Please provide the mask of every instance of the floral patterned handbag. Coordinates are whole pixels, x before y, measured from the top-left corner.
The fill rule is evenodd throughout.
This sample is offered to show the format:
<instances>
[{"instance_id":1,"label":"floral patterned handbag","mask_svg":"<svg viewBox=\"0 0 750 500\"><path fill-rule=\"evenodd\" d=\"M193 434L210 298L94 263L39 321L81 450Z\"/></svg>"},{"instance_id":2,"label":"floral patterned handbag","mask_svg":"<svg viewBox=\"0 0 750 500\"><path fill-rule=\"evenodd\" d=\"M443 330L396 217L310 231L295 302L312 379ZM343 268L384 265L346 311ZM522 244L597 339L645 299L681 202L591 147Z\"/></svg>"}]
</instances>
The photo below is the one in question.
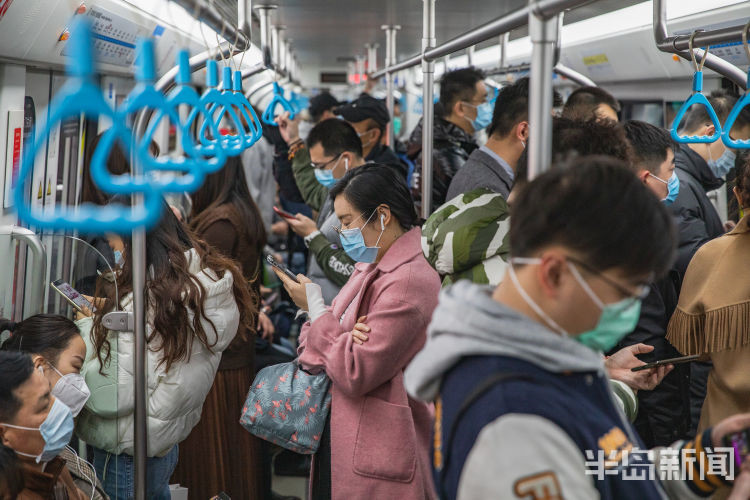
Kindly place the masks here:
<instances>
[{"instance_id":1,"label":"floral patterned handbag","mask_svg":"<svg viewBox=\"0 0 750 500\"><path fill-rule=\"evenodd\" d=\"M241 425L252 434L290 450L302 454L313 454L317 451L331 405L330 379L325 373L311 374L302 369L296 361L269 366L259 371L248 393L240 420Z\"/></svg>"}]
</instances>

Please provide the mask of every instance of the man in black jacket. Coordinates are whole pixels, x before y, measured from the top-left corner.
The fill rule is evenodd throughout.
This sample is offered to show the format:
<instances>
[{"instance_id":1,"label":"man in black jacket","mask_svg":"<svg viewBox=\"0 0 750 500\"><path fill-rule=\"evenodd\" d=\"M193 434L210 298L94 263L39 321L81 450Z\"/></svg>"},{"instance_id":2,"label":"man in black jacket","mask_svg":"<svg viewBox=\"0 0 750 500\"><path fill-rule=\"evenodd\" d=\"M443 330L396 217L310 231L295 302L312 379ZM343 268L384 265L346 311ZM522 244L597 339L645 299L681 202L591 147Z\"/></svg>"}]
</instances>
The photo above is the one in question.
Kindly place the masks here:
<instances>
[{"instance_id":1,"label":"man in black jacket","mask_svg":"<svg viewBox=\"0 0 750 500\"><path fill-rule=\"evenodd\" d=\"M489 126L492 116L492 103L487 102L488 91L484 82L484 75L480 70L470 67L445 73L441 79L439 104L435 106L435 117L433 130L432 195L431 213L446 201L446 195L453 177L466 161L471 154L478 146L472 134ZM412 189L417 205L421 199L422 139L422 122L420 121L410 136L406 155L416 163L416 169ZM431 103L422 103L426 106Z\"/></svg>"},{"instance_id":2,"label":"man in black jacket","mask_svg":"<svg viewBox=\"0 0 750 500\"><path fill-rule=\"evenodd\" d=\"M678 259L675 266L682 278L691 259L701 245L725 233L724 225L706 193L719 188L724 184L723 178L734 165L735 153L726 147L720 139L712 143L699 143L681 144L675 155L675 163L677 174L681 184L680 194L672 207L679 233ZM714 135L715 128L704 106L693 106L686 115L679 130L680 135ZM736 98L723 92L714 92L708 98L719 119L719 123L724 123L729 113L736 102ZM747 139L750 135L750 108L746 107L739 115L731 132L733 139Z\"/></svg>"},{"instance_id":3,"label":"man in black jacket","mask_svg":"<svg viewBox=\"0 0 750 500\"><path fill-rule=\"evenodd\" d=\"M675 154L675 171L680 181L680 191L675 203L671 206L678 231L679 242L677 259L670 273L678 283L678 291L690 261L699 248L708 241L724 234L729 227L725 227L706 193L719 188L724 184L723 178L734 166L735 153L719 140L712 143L700 143L680 144ZM689 388L691 433L696 430L706 392L707 377L711 367L710 363L695 362L690 364L690 379ZM691 108L685 116L678 130L680 135L714 135L715 128L704 106L697 105ZM716 113L720 123L724 123L737 99L723 91L715 91L707 99ZM750 139L750 110L746 107L739 115L729 135L735 139Z\"/></svg>"},{"instance_id":4,"label":"man in black jacket","mask_svg":"<svg viewBox=\"0 0 750 500\"><path fill-rule=\"evenodd\" d=\"M385 136L385 131L390 119L385 103L381 100L372 97L364 92L356 100L335 109L335 113L351 124L356 131L362 143L362 150L365 162L382 164L391 166L406 178L407 168L391 148L382 143Z\"/></svg>"}]
</instances>

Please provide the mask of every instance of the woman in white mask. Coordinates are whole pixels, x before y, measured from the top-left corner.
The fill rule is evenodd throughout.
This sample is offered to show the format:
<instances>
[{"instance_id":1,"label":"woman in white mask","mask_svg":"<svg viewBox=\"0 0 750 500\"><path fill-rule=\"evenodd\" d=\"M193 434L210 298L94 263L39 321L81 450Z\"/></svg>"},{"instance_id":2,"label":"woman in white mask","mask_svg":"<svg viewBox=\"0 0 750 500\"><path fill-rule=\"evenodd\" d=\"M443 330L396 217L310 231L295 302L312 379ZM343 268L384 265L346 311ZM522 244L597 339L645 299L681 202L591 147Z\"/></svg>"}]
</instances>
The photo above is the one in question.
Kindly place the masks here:
<instances>
[{"instance_id":1,"label":"woman in white mask","mask_svg":"<svg viewBox=\"0 0 750 500\"><path fill-rule=\"evenodd\" d=\"M0 319L0 331L9 331L11 335L2 345L2 350L18 351L31 354L35 369L41 370L49 382L52 395L59 399L69 407L74 417L78 415L90 396L90 392L80 372L86 356L86 346L75 323L62 315L38 314L18 323Z\"/></svg>"}]
</instances>

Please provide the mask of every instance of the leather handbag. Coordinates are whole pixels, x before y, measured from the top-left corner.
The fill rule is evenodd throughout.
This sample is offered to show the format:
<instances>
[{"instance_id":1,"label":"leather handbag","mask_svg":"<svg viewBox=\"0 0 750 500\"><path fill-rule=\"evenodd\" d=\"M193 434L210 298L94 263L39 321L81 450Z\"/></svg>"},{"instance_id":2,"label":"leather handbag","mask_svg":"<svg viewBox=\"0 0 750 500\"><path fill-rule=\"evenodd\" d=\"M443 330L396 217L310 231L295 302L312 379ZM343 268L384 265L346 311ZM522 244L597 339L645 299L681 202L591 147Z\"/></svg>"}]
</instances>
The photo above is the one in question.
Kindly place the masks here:
<instances>
[{"instance_id":1,"label":"leather handbag","mask_svg":"<svg viewBox=\"0 0 750 500\"><path fill-rule=\"evenodd\" d=\"M331 405L330 378L324 373L312 374L302 369L296 361L269 366L259 371L247 395L240 420L241 425L252 434L292 451L302 454L313 454L317 451Z\"/></svg>"}]
</instances>

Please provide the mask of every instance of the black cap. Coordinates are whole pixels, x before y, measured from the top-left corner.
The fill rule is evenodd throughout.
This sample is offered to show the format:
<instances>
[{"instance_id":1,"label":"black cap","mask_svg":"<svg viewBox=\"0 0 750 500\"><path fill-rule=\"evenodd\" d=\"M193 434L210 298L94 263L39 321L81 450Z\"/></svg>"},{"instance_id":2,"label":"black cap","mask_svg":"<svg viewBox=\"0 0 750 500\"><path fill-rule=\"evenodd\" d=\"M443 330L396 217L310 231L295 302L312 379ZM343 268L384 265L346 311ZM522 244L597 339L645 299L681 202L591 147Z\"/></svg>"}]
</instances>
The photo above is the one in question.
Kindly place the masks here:
<instances>
[{"instance_id":1,"label":"black cap","mask_svg":"<svg viewBox=\"0 0 750 500\"><path fill-rule=\"evenodd\" d=\"M336 108L340 103L328 92L323 92L311 98L309 104L309 112L313 117L321 115L324 111Z\"/></svg>"},{"instance_id":2,"label":"black cap","mask_svg":"<svg viewBox=\"0 0 750 500\"><path fill-rule=\"evenodd\" d=\"M362 94L354 101L337 108L334 112L342 117L347 121L353 123L360 122L370 118L382 127L386 126L390 120L389 114L386 106L384 102L367 94Z\"/></svg>"}]
</instances>

